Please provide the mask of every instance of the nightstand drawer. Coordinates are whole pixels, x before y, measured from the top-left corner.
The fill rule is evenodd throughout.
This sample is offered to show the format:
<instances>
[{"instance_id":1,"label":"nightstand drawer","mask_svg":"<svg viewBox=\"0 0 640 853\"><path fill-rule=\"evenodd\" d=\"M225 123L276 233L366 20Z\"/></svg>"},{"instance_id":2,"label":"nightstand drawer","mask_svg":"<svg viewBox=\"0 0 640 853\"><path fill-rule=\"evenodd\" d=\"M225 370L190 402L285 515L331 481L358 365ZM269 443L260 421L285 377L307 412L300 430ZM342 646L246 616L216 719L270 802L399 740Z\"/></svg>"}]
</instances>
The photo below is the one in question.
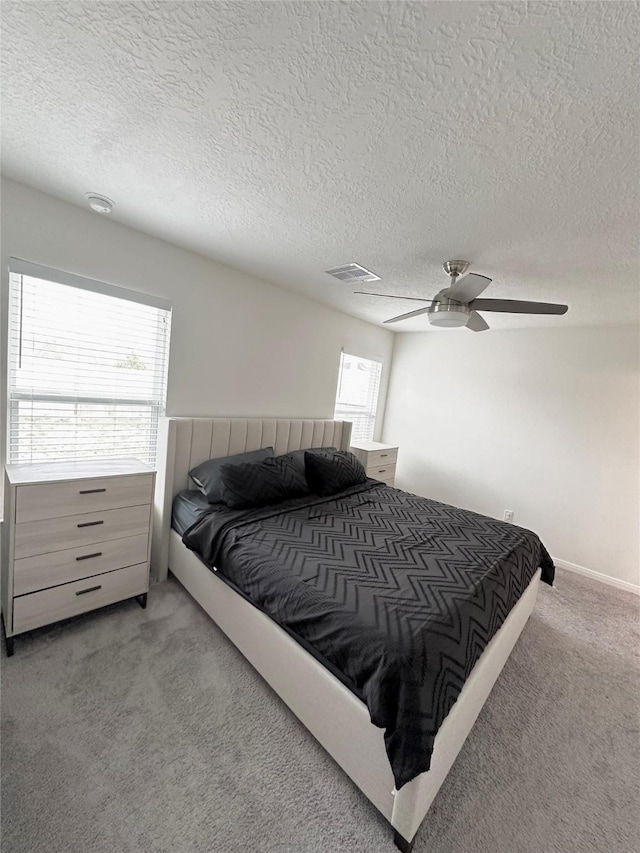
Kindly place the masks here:
<instances>
[{"instance_id":1,"label":"nightstand drawer","mask_svg":"<svg viewBox=\"0 0 640 853\"><path fill-rule=\"evenodd\" d=\"M14 558L18 559L136 535L148 534L150 521L151 505L146 505L53 519L15 524Z\"/></svg>"},{"instance_id":2,"label":"nightstand drawer","mask_svg":"<svg viewBox=\"0 0 640 853\"><path fill-rule=\"evenodd\" d=\"M15 634L26 631L137 595L145 593L148 588L148 565L144 563L82 580L23 596L14 599L13 625Z\"/></svg>"},{"instance_id":3,"label":"nightstand drawer","mask_svg":"<svg viewBox=\"0 0 640 853\"><path fill-rule=\"evenodd\" d=\"M152 503L153 474L142 474L123 477L92 479L72 480L61 482L19 486L16 491L16 522L20 523L113 509Z\"/></svg>"},{"instance_id":4,"label":"nightstand drawer","mask_svg":"<svg viewBox=\"0 0 640 853\"><path fill-rule=\"evenodd\" d=\"M367 471L375 467L381 467L389 465L395 466L397 459L398 449L386 449L382 450L368 451L367 455L366 466Z\"/></svg>"},{"instance_id":5,"label":"nightstand drawer","mask_svg":"<svg viewBox=\"0 0 640 853\"><path fill-rule=\"evenodd\" d=\"M142 535L128 537L16 560L14 564L14 597L110 571L145 562L148 554L148 533Z\"/></svg>"},{"instance_id":6,"label":"nightstand drawer","mask_svg":"<svg viewBox=\"0 0 640 853\"><path fill-rule=\"evenodd\" d=\"M395 475L395 463L391 464L376 466L369 465L366 469L367 476L380 480L391 477L392 479Z\"/></svg>"}]
</instances>

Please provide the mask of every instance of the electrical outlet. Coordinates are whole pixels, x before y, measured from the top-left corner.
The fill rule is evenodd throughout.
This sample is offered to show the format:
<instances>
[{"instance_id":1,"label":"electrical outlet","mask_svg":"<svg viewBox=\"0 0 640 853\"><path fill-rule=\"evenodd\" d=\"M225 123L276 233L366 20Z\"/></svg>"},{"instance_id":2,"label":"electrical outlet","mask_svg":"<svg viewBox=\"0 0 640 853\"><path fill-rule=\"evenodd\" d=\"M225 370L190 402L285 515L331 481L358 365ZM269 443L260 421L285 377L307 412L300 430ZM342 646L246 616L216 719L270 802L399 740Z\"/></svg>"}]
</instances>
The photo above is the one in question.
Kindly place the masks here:
<instances>
[{"instance_id":1,"label":"electrical outlet","mask_svg":"<svg viewBox=\"0 0 640 853\"><path fill-rule=\"evenodd\" d=\"M503 520L506 522L511 523L513 522L514 512L508 509L504 511Z\"/></svg>"}]
</instances>

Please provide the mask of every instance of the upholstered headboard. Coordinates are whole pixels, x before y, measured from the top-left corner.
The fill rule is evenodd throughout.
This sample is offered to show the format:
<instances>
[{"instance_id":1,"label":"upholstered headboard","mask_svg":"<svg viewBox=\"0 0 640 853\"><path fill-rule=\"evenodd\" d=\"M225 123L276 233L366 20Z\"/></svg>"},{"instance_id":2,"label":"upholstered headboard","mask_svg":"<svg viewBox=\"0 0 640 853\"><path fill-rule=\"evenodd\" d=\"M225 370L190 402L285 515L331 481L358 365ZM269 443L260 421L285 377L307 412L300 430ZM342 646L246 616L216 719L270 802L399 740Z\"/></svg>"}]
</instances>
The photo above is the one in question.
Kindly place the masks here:
<instances>
[{"instance_id":1,"label":"upholstered headboard","mask_svg":"<svg viewBox=\"0 0 640 853\"><path fill-rule=\"evenodd\" d=\"M160 425L151 563L153 573L157 580L164 580L167 576L172 501L177 493L189 487L188 471L205 460L273 446L277 454L305 448L328 446L349 449L351 433L351 422L328 420L211 418L164 418Z\"/></svg>"}]
</instances>

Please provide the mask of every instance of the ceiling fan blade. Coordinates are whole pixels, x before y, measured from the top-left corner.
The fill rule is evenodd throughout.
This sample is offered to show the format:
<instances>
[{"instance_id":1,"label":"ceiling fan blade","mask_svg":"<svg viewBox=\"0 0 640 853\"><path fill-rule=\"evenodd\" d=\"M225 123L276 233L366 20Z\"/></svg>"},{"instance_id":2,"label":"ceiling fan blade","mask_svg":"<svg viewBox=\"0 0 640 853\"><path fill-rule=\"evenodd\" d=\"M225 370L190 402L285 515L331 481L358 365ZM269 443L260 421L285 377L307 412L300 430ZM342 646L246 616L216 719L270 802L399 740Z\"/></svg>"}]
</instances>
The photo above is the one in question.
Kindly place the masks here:
<instances>
[{"instance_id":1,"label":"ceiling fan blade","mask_svg":"<svg viewBox=\"0 0 640 853\"><path fill-rule=\"evenodd\" d=\"M385 324L393 323L402 320L408 319L412 317L418 316L428 312L432 305L427 306L427 307L403 314L389 319L384 321Z\"/></svg>"},{"instance_id":2,"label":"ceiling fan blade","mask_svg":"<svg viewBox=\"0 0 640 853\"><path fill-rule=\"evenodd\" d=\"M545 314L554 315L563 315L569 310L567 305L516 300L496 299L475 299L469 303L469 308L473 311L490 311L510 313Z\"/></svg>"},{"instance_id":3,"label":"ceiling fan blade","mask_svg":"<svg viewBox=\"0 0 640 853\"><path fill-rule=\"evenodd\" d=\"M385 294L367 292L355 291L354 293L358 295L367 295L386 298L390 298L426 302L430 302L433 300L426 298L408 297L404 296Z\"/></svg>"},{"instance_id":4,"label":"ceiling fan blade","mask_svg":"<svg viewBox=\"0 0 640 853\"><path fill-rule=\"evenodd\" d=\"M463 303L469 303L481 294L488 287L492 280L485 276L472 273L459 279L450 287L440 292L438 295Z\"/></svg>"},{"instance_id":5,"label":"ceiling fan blade","mask_svg":"<svg viewBox=\"0 0 640 853\"><path fill-rule=\"evenodd\" d=\"M472 311L465 327L475 332L479 332L484 331L489 329L490 327L481 315L474 311Z\"/></svg>"}]
</instances>

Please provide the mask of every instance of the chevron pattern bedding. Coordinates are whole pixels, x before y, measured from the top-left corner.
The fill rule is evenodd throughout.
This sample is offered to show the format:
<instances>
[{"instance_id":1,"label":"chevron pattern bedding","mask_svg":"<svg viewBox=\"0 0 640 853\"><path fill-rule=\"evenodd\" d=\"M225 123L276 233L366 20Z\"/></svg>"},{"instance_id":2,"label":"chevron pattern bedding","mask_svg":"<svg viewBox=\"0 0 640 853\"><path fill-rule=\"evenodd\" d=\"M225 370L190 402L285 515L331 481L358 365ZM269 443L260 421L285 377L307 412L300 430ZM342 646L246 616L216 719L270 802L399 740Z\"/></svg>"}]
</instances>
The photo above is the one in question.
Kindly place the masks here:
<instances>
[{"instance_id":1,"label":"chevron pattern bedding","mask_svg":"<svg viewBox=\"0 0 640 853\"><path fill-rule=\"evenodd\" d=\"M429 767L434 739L480 655L541 566L543 580L552 585L555 566L538 537L530 531L370 481L327 497L307 496L259 509L236 511L219 505L210 507L182 536L185 544L319 658L344 675L343 680L368 707L372 722L385 730L385 743L397 790Z\"/></svg>"}]
</instances>

